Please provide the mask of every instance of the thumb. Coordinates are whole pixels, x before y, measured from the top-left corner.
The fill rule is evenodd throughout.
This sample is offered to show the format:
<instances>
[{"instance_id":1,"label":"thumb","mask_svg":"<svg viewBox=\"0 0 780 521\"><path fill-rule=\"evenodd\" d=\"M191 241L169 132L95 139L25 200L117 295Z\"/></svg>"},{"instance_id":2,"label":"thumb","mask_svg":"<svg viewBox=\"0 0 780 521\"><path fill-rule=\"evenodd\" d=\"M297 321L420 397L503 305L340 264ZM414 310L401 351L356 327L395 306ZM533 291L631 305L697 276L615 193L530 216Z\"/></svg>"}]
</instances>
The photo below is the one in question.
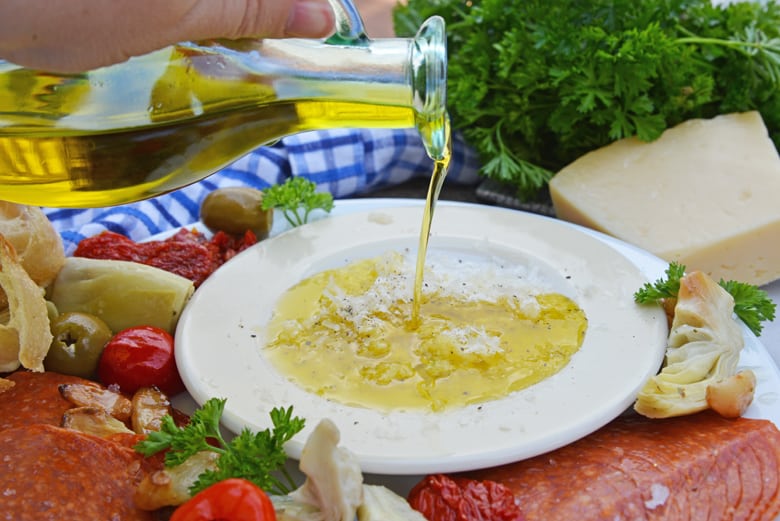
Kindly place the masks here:
<instances>
[{"instance_id":1,"label":"thumb","mask_svg":"<svg viewBox=\"0 0 780 521\"><path fill-rule=\"evenodd\" d=\"M197 0L179 27L181 34L180 40L192 40L208 38L224 38L233 39L245 37L273 38L278 37L325 37L333 31L335 23L334 14L328 0L225 0L218 2L211 0Z\"/></svg>"}]
</instances>

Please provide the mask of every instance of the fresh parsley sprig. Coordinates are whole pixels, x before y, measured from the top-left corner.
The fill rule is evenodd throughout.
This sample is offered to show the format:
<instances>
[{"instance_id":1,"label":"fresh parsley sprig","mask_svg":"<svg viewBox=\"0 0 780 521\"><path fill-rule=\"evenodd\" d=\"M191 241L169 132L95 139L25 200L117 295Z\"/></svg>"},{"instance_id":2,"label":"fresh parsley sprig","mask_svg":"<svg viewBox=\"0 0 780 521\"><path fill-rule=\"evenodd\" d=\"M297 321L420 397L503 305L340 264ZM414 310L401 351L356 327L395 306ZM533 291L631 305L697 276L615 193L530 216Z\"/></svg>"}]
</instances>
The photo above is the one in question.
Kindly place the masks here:
<instances>
[{"instance_id":1,"label":"fresh parsley sprig","mask_svg":"<svg viewBox=\"0 0 780 521\"><path fill-rule=\"evenodd\" d=\"M776 304L769 298L767 293L754 285L736 281L725 281L721 279L718 283L734 298L734 312L756 336L760 336L763 321L771 321L775 319ZM671 262L665 271L665 278L659 278L653 283L647 283L633 295L635 300L639 304L654 303L669 298L676 298L679 292L680 280L685 275L685 266L679 263Z\"/></svg>"},{"instance_id":2,"label":"fresh parsley sprig","mask_svg":"<svg viewBox=\"0 0 780 521\"><path fill-rule=\"evenodd\" d=\"M151 432L145 439L136 444L135 450L147 457L165 450L165 465L171 467L179 465L197 452L210 451L220 454L214 470L207 470L200 475L189 491L193 495L213 484L228 478L243 478L251 481L270 494L286 494L297 485L285 469L286 455L283 445L304 428L305 420L292 416L292 408L275 408L270 412L273 428L255 432L245 429L237 436L227 442L223 437L219 426L226 399L211 398L195 411L186 426L178 427L170 415L164 417L160 431Z\"/></svg>"},{"instance_id":3,"label":"fresh parsley sprig","mask_svg":"<svg viewBox=\"0 0 780 521\"><path fill-rule=\"evenodd\" d=\"M685 266L679 263L671 262L665 271L665 278L659 278L653 283L647 283L633 295L636 302L641 304L648 303L656 303L662 299L671 298L676 298L679 292L680 280L685 275Z\"/></svg>"},{"instance_id":4,"label":"fresh parsley sprig","mask_svg":"<svg viewBox=\"0 0 780 521\"><path fill-rule=\"evenodd\" d=\"M291 177L281 184L271 186L263 190L262 210L267 210L275 208L281 209L286 219L293 227L302 225L306 223L312 210L320 209L330 213L334 204L332 195L327 192L316 192L316 183L302 177Z\"/></svg>"},{"instance_id":5,"label":"fresh parsley sprig","mask_svg":"<svg viewBox=\"0 0 780 521\"><path fill-rule=\"evenodd\" d=\"M758 337L762 330L762 321L772 321L775 317L776 305L769 298L766 292L752 285L736 281L724 281L722 280L718 283L733 296L735 301L734 310L736 314L748 327Z\"/></svg>"}]
</instances>

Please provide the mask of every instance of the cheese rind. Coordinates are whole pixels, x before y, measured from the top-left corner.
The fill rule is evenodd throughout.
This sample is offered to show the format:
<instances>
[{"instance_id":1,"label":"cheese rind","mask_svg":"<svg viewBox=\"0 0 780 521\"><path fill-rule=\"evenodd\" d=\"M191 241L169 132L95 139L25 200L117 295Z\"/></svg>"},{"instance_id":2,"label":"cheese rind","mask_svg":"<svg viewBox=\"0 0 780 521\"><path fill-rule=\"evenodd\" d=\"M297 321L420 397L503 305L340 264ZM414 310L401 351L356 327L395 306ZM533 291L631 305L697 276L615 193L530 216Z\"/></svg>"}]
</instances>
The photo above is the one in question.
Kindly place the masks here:
<instances>
[{"instance_id":1,"label":"cheese rind","mask_svg":"<svg viewBox=\"0 0 780 521\"><path fill-rule=\"evenodd\" d=\"M642 142L635 138L624 139L587 154L567 166L554 176L549 185L555 211L559 218L601 231L651 252L669 262L680 262L690 270L701 270L715 279L736 280L760 286L780 278L780 157L758 112L721 115L709 120L690 120L668 130L654 142Z\"/></svg>"}]
</instances>

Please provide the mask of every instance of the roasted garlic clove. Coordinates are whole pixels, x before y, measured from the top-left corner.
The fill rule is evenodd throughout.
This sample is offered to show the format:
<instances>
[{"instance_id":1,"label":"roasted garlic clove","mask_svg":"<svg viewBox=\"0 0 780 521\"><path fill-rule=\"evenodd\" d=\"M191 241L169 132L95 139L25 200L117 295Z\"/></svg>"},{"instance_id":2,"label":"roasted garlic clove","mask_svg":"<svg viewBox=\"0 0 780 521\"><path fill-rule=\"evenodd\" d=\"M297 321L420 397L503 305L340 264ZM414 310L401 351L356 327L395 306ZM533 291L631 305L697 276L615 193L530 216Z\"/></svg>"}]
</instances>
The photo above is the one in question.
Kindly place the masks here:
<instances>
[{"instance_id":1,"label":"roasted garlic clove","mask_svg":"<svg viewBox=\"0 0 780 521\"><path fill-rule=\"evenodd\" d=\"M743 370L729 377L711 384L707 387L706 394L706 399L709 407L722 416L729 418L736 418L742 416L752 402L756 386L756 378L754 374L751 370Z\"/></svg>"}]
</instances>

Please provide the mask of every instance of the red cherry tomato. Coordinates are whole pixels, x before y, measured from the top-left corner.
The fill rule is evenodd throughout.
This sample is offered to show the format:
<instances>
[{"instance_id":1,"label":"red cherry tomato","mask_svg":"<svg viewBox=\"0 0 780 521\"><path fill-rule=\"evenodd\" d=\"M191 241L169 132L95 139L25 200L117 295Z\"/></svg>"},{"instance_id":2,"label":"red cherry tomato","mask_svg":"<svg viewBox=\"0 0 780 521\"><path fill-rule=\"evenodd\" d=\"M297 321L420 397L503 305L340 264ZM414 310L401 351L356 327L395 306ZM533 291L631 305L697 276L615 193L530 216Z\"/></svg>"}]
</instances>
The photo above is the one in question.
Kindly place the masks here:
<instances>
[{"instance_id":1,"label":"red cherry tomato","mask_svg":"<svg viewBox=\"0 0 780 521\"><path fill-rule=\"evenodd\" d=\"M155 386L170 397L184 390L174 359L174 341L172 336L160 328L149 326L141 326L125 329L115 334L105 346L98 365L98 376L104 385L118 385L122 392L131 394L142 387Z\"/></svg>"},{"instance_id":2,"label":"red cherry tomato","mask_svg":"<svg viewBox=\"0 0 780 521\"><path fill-rule=\"evenodd\" d=\"M232 478L217 483L201 491L174 511L169 521L276 521L275 509L271 501L264 491L249 481L237 478Z\"/></svg>"}]
</instances>

